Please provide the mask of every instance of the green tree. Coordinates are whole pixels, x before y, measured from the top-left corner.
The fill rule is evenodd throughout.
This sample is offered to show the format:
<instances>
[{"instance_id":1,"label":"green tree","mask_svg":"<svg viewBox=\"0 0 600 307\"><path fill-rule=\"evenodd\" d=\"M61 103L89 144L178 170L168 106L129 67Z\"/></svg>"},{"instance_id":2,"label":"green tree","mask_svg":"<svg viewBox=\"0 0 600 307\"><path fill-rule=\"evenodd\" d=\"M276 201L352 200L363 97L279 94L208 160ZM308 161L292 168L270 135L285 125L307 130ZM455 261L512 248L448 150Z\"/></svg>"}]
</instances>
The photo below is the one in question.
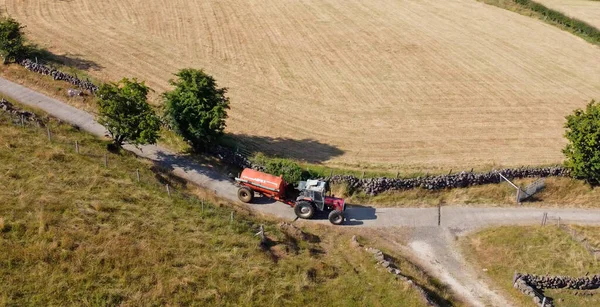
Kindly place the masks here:
<instances>
[{"instance_id":1,"label":"green tree","mask_svg":"<svg viewBox=\"0 0 600 307\"><path fill-rule=\"evenodd\" d=\"M117 83L102 84L97 92L99 111L99 118L98 122L106 127L114 141L114 144L120 148L125 141L136 145L156 143L159 136L160 124L160 120L147 102L147 96L150 89L146 86L144 82L139 83L136 79L130 80L125 78Z\"/></svg>"},{"instance_id":2,"label":"green tree","mask_svg":"<svg viewBox=\"0 0 600 307\"><path fill-rule=\"evenodd\" d=\"M226 126L225 121L229 107L229 99L225 96L227 88L218 88L215 79L202 70L190 69L182 69L176 75L178 80L170 80L171 85L175 87L172 91L167 92L163 94L166 108L165 113L166 117L174 131L183 137L183 139L191 145L194 150L199 151L206 150L221 137Z\"/></svg>"},{"instance_id":3,"label":"green tree","mask_svg":"<svg viewBox=\"0 0 600 307\"><path fill-rule=\"evenodd\" d=\"M22 59L26 56L27 50L26 46L24 45L25 41L22 31L23 27L17 21L10 17L0 17L0 56L2 56L4 64Z\"/></svg>"},{"instance_id":4,"label":"green tree","mask_svg":"<svg viewBox=\"0 0 600 307\"><path fill-rule=\"evenodd\" d=\"M593 99L587 106L585 110L579 109L575 110L573 114L567 116L566 131L565 136L568 140L568 144L563 151L567 159L565 165L571 172L573 177L584 180L591 185L596 185L600 184L600 103L596 102Z\"/></svg>"}]
</instances>

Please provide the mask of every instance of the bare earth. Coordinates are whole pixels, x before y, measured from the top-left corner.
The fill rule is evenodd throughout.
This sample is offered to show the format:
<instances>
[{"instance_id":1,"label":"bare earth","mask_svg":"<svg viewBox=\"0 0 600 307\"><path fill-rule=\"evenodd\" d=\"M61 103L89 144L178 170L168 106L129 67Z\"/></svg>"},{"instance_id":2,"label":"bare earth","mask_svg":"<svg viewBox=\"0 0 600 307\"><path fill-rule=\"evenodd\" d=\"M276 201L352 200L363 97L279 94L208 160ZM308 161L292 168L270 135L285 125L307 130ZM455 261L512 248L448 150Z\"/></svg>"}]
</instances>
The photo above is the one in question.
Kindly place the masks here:
<instances>
[{"instance_id":1,"label":"bare earth","mask_svg":"<svg viewBox=\"0 0 600 307\"><path fill-rule=\"evenodd\" d=\"M600 1L586 0L535 0L538 2L550 8L555 10L560 11L571 17L577 18L599 29L600 29Z\"/></svg>"},{"instance_id":2,"label":"bare earth","mask_svg":"<svg viewBox=\"0 0 600 307\"><path fill-rule=\"evenodd\" d=\"M90 74L104 80L117 80L125 76L142 78L158 92L168 89L167 80L179 69L185 67L204 68L230 89L232 104L228 132L249 135L243 139L269 152L275 151L314 162L326 161L329 165L362 166L408 169L463 168L492 165L513 166L561 162L562 158L564 116L593 98L600 98L600 48L542 22L472 0L378 0L313 0L299 1L213 0L199 1L177 0L74 0L70 1L0 0L0 6L25 25L31 39L54 52L93 61L102 67Z\"/></svg>"}]
</instances>

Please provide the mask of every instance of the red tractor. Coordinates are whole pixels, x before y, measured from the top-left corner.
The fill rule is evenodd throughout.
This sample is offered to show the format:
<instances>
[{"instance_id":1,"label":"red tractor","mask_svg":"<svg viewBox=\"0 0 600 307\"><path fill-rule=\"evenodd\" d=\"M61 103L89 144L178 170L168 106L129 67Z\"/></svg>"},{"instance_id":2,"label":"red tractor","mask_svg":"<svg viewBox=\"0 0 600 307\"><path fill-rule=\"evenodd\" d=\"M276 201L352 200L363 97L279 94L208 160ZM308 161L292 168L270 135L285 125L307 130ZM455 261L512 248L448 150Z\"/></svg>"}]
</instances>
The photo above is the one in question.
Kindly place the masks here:
<instances>
[{"instance_id":1,"label":"red tractor","mask_svg":"<svg viewBox=\"0 0 600 307\"><path fill-rule=\"evenodd\" d=\"M257 194L285 203L292 207L297 217L305 219L309 219L313 217L316 211L329 212L328 217L329 221L335 225L340 225L344 222L345 203L343 199L331 196L328 183L320 180L310 180L299 182L298 188L299 194L295 199L291 196L292 190L281 176L277 177L272 175L250 169L244 169L239 178L234 178L239 187L238 192L238 198L245 203L250 203Z\"/></svg>"}]
</instances>

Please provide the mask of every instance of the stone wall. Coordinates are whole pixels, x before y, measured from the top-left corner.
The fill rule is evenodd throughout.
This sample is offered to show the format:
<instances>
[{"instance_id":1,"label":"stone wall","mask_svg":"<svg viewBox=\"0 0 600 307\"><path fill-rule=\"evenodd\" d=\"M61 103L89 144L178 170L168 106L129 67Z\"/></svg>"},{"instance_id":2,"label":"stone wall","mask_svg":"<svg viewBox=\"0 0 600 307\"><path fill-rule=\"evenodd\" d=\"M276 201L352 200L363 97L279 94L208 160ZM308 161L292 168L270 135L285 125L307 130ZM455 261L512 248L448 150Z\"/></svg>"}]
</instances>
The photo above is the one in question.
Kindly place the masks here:
<instances>
[{"instance_id":1,"label":"stone wall","mask_svg":"<svg viewBox=\"0 0 600 307\"><path fill-rule=\"evenodd\" d=\"M96 94L95 93L99 88L89 80L82 80L75 76L65 73L53 68L32 61L26 58L25 60L18 62L18 64L33 72L38 73L43 75L47 75L52 76L54 80L66 81L79 88L83 90L86 90L92 94Z\"/></svg>"},{"instance_id":2,"label":"stone wall","mask_svg":"<svg viewBox=\"0 0 600 307\"><path fill-rule=\"evenodd\" d=\"M577 290L592 290L600 288L600 274L589 276L580 277L558 276L541 276L529 274L520 274L519 278L525 281L529 285L539 290L550 289L564 289L562 288Z\"/></svg>"},{"instance_id":3,"label":"stone wall","mask_svg":"<svg viewBox=\"0 0 600 307\"><path fill-rule=\"evenodd\" d=\"M12 104L3 98L0 101L0 111L2 111L10 116L11 116L13 123L19 125L24 125L28 123L32 123L38 126L43 127L45 123L40 119L32 112L24 111L14 107Z\"/></svg>"},{"instance_id":4,"label":"stone wall","mask_svg":"<svg viewBox=\"0 0 600 307\"><path fill-rule=\"evenodd\" d=\"M514 287L524 294L532 297L536 305L543 307L550 307L554 306L552 299L544 296L543 292L546 289L561 289L584 290L594 290L600 288L600 274L589 276L580 277L558 276L543 276L528 274L515 273L515 277L513 285ZM545 304L541 304L544 302L544 297L546 298Z\"/></svg>"},{"instance_id":5,"label":"stone wall","mask_svg":"<svg viewBox=\"0 0 600 307\"><path fill-rule=\"evenodd\" d=\"M420 294L421 300L429 306L436 307L440 306L435 300L431 298L424 288L418 285L412 280L408 277L404 275L392 261L389 257L388 257L380 250L375 248L362 246L357 240L356 236L353 236L351 240L351 246L357 248L364 248L368 253L372 254L377 263L377 265L384 269L389 273L395 275L399 279L404 281Z\"/></svg>"},{"instance_id":6,"label":"stone wall","mask_svg":"<svg viewBox=\"0 0 600 307\"><path fill-rule=\"evenodd\" d=\"M331 178L331 183L346 184L352 190L359 190L371 195L375 195L386 191L395 190L405 190L419 188L430 190L436 190L456 188L462 188L472 186L488 184L496 184L502 182L502 180L498 173L502 173L508 179L529 178L568 176L569 172L565 168L558 166L553 167L544 167L540 168L524 167L513 169L505 169L495 170L485 173L462 172L456 174L408 178L366 178L362 179L354 176L342 175L336 175Z\"/></svg>"},{"instance_id":7,"label":"stone wall","mask_svg":"<svg viewBox=\"0 0 600 307\"><path fill-rule=\"evenodd\" d=\"M503 181L498 173L501 173L509 179L529 178L552 177L564 177L569 176L568 170L559 166L552 167L524 167L512 169L506 169L494 170L485 173L463 172L446 175L430 176L410 178L360 178L350 175L335 175L331 177L319 178L325 180L329 179L331 183L338 184L346 184L351 191L361 191L371 195L376 195L386 191L395 190L406 190L420 188L431 190L436 190L466 187L489 184L497 184ZM225 162L240 168L251 168L259 170L264 170L263 166L252 163L247 157L228 148L223 146L217 146L211 152Z\"/></svg>"}]
</instances>

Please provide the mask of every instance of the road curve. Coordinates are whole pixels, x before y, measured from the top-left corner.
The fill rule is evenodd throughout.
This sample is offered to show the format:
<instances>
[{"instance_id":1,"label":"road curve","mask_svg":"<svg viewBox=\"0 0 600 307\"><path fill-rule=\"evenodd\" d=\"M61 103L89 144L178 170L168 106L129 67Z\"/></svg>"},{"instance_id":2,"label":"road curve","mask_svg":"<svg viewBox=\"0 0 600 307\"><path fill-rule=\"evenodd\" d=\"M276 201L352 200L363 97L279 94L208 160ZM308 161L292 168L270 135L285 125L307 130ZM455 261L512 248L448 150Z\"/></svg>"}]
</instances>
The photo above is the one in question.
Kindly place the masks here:
<instances>
[{"instance_id":1,"label":"road curve","mask_svg":"<svg viewBox=\"0 0 600 307\"><path fill-rule=\"evenodd\" d=\"M377 208L353 205L347 209L347 226L384 227L427 227L438 226L438 217L441 227L459 230L469 230L492 225L519 225L539 223L546 211L550 220L559 218L566 223L600 224L600 209L520 208L442 207L440 217L437 208ZM236 188L232 182L225 176L209 166L196 164L186 157L175 153L163 147L154 145L146 145L139 148L128 146L124 147L144 158L154 161L172 171L175 175L213 191L219 196L237 203ZM67 122L99 137L105 136L107 132L105 128L96 122L93 115L68 105L64 103L2 78L0 78L0 93L29 106L43 110L53 116ZM286 204L266 201L259 204L248 205L253 209L260 212L291 220L295 218L293 211ZM315 222L322 223L327 223L326 217L321 217Z\"/></svg>"}]
</instances>

